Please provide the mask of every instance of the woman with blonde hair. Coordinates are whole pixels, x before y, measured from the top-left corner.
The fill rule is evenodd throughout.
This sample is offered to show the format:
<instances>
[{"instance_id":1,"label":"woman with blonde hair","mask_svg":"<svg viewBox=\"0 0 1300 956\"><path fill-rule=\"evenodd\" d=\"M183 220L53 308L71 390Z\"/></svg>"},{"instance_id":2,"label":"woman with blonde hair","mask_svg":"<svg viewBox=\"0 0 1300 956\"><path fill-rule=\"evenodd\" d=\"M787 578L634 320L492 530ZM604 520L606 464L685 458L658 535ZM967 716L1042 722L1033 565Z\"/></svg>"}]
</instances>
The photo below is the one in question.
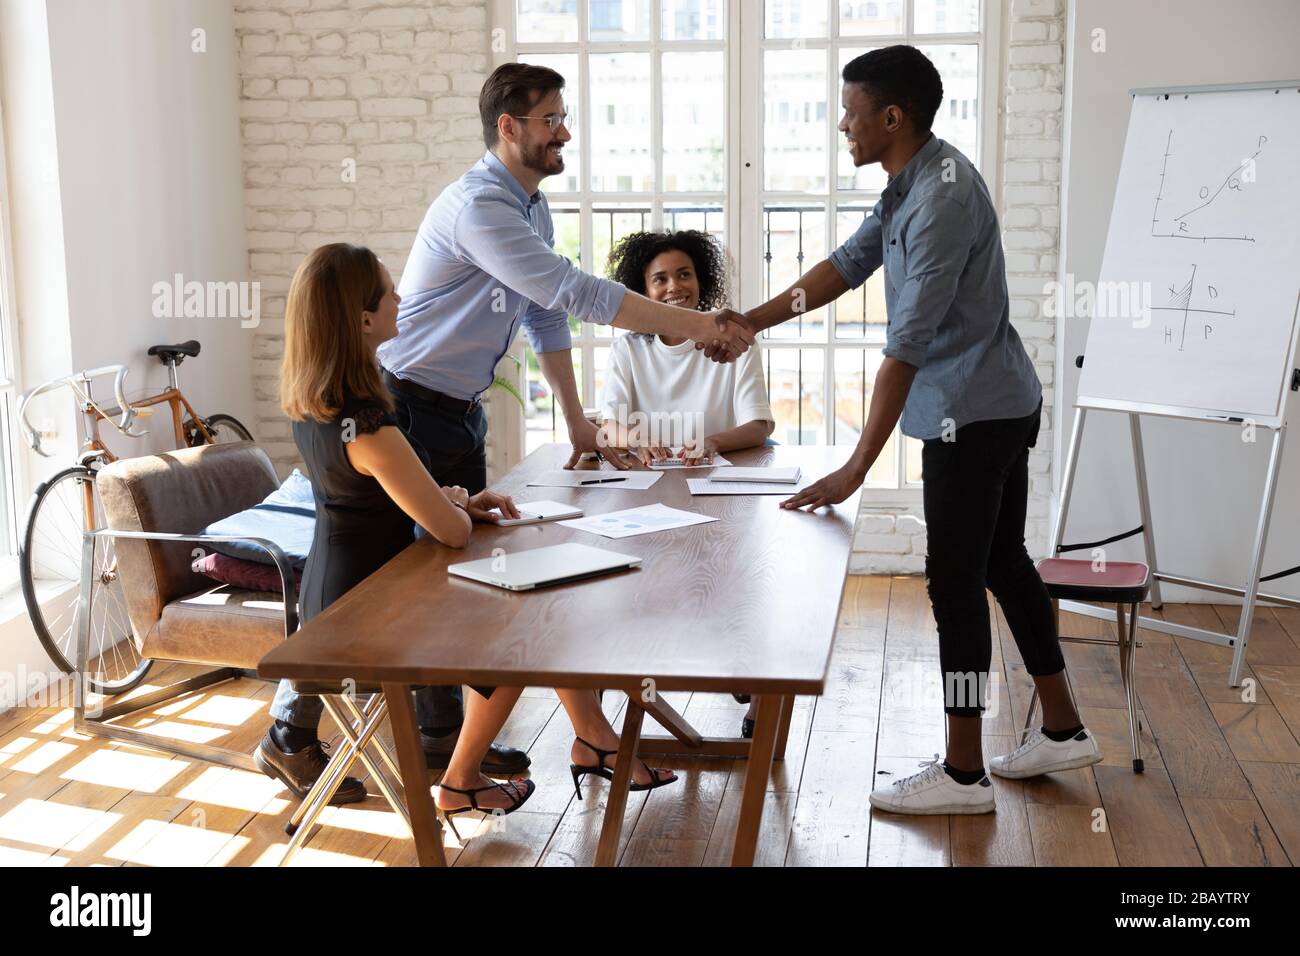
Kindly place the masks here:
<instances>
[{"instance_id":1,"label":"woman with blonde hair","mask_svg":"<svg viewBox=\"0 0 1300 956\"><path fill-rule=\"evenodd\" d=\"M469 542L473 521L490 522L519 515L512 499L487 491L471 496L461 487L441 487L432 479L420 454L399 429L374 355L378 346L396 335L399 297L387 269L369 249L337 242L309 253L292 280L286 305L285 348L281 377L281 404L293 424L294 440L311 475L317 510L315 535L303 576L300 617L305 623L413 542L417 524L440 543L459 550ZM466 698L466 717L440 784L436 803L446 817L470 810L513 812L531 796L535 785L527 779L494 783L481 772L483 760L523 688L477 688ZM284 681L270 710L276 721L254 756L258 766L300 794L305 794L327 763L316 733L322 706L317 698L296 695ZM617 751L618 740L591 691L556 690L580 736L572 746L574 783L585 773L611 774L605 761ZM676 780L671 773L650 769L638 760L631 789L648 790ZM334 798L336 804L365 799L363 784L349 777Z\"/></svg>"}]
</instances>

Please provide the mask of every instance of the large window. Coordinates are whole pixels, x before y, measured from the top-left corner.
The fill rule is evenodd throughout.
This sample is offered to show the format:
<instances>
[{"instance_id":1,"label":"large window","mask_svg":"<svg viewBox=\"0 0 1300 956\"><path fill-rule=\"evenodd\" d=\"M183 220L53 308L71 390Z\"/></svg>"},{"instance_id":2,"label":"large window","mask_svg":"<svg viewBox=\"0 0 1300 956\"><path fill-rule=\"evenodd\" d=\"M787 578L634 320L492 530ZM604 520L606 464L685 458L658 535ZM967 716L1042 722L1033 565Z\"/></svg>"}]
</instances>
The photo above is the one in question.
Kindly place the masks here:
<instances>
[{"instance_id":1,"label":"large window","mask_svg":"<svg viewBox=\"0 0 1300 956\"><path fill-rule=\"evenodd\" d=\"M874 204L885 181L879 166L855 170L836 127L840 114L840 71L850 59L870 49L899 42L915 43L936 62L946 90L934 129L984 168L990 77L984 36L997 34L979 0L506 0L496 0L497 23L506 26L509 42L502 58L553 66L570 81L566 99L579 118L564 174L543 184L556 216L558 250L600 275L613 242L638 229L703 228L723 239L735 264L737 304L749 308L785 288L853 233ZM784 444L854 444L863 426L885 337L883 278L878 272L864 288L829 307L769 331L764 337L764 368L777 425L774 439ZM574 321L575 360L584 406L596 405L608 356L610 330ZM868 484L883 491L915 494L921 476L918 443L894 439L873 468ZM528 446L565 438L565 425L529 353Z\"/></svg>"}]
</instances>

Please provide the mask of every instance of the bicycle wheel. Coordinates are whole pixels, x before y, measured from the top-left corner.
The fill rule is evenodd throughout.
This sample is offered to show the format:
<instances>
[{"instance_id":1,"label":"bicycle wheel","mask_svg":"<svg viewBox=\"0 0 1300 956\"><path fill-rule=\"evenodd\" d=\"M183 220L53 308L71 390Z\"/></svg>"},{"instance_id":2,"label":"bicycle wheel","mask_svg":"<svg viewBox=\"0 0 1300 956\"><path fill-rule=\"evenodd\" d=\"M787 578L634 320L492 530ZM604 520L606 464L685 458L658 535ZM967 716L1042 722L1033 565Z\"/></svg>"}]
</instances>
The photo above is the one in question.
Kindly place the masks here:
<instances>
[{"instance_id":1,"label":"bicycle wheel","mask_svg":"<svg viewBox=\"0 0 1300 956\"><path fill-rule=\"evenodd\" d=\"M95 486L95 471L82 465L62 471L38 487L31 506L19 560L23 595L36 635L53 663L65 673L73 674L76 651L82 540L88 496L93 505L95 528L106 524ZM143 679L152 662L141 655L132 631L116 566L114 543L102 538L96 544L90 609L91 619L87 672L88 685L94 692L112 695L131 689Z\"/></svg>"},{"instance_id":2,"label":"bicycle wheel","mask_svg":"<svg viewBox=\"0 0 1300 956\"><path fill-rule=\"evenodd\" d=\"M220 413L202 419L204 426L212 437L215 444L238 441L254 441L252 433L240 422L232 416ZM204 437L192 420L187 420L183 425L188 445L192 447L206 444Z\"/></svg>"}]
</instances>

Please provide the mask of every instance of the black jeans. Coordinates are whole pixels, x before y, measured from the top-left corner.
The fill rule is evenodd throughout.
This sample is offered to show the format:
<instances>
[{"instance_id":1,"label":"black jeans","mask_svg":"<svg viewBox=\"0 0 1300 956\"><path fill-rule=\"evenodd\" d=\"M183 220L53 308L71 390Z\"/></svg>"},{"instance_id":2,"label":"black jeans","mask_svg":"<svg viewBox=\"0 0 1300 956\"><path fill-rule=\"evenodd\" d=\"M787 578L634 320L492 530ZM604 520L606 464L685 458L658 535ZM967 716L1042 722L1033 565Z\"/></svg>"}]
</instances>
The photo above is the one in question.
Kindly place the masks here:
<instances>
[{"instance_id":1,"label":"black jeans","mask_svg":"<svg viewBox=\"0 0 1300 956\"><path fill-rule=\"evenodd\" d=\"M486 489L486 461L485 448L487 428L486 415L480 405L465 416L457 416L423 401L408 392L392 389L389 372L384 375L395 404L395 415L404 434L425 460L432 478L443 486L462 485L472 496ZM449 727L462 725L464 714L461 687L428 686L416 691L417 709L421 727ZM417 529L417 536L423 536L423 529Z\"/></svg>"},{"instance_id":2,"label":"black jeans","mask_svg":"<svg viewBox=\"0 0 1300 956\"><path fill-rule=\"evenodd\" d=\"M991 629L985 589L991 591L1001 606L1029 675L1047 676L1064 670L1051 600L1025 548L1024 533L1027 506L1029 449L1037 443L1042 405L1026 418L975 422L957 429L951 440L934 439L923 442L923 493L928 549L926 568L929 593L938 630L946 714L980 717L991 663Z\"/></svg>"}]
</instances>

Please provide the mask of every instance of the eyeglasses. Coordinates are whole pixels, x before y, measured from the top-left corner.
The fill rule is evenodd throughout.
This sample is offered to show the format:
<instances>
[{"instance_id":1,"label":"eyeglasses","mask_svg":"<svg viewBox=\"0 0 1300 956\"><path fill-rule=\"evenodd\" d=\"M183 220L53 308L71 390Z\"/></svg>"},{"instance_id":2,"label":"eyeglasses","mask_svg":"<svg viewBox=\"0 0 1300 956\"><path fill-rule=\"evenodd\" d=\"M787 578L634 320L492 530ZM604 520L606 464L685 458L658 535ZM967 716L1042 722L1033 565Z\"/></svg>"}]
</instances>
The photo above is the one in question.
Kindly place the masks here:
<instances>
[{"instance_id":1,"label":"eyeglasses","mask_svg":"<svg viewBox=\"0 0 1300 956\"><path fill-rule=\"evenodd\" d=\"M526 120L541 120L547 124L551 132L556 132L561 125L571 130L575 126L577 121L576 114L568 111L564 113L553 113L542 116L527 116L515 115L514 118Z\"/></svg>"}]
</instances>

